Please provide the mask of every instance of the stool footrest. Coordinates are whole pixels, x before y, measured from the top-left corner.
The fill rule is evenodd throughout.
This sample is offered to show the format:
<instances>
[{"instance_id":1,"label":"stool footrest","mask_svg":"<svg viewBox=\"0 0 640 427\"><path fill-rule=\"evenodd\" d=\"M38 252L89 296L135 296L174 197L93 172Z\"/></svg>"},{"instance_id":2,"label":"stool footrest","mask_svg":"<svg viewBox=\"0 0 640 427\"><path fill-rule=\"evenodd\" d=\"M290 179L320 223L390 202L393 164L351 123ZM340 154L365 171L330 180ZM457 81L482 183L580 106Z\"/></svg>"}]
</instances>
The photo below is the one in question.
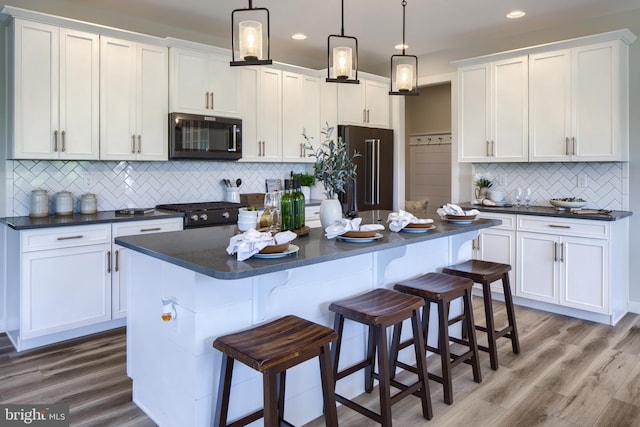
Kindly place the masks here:
<instances>
[{"instance_id":1,"label":"stool footrest","mask_svg":"<svg viewBox=\"0 0 640 427\"><path fill-rule=\"evenodd\" d=\"M348 407L377 422L378 423L382 424L382 419L380 415L357 403L343 396L336 393L335 395L336 401Z\"/></svg>"},{"instance_id":2,"label":"stool footrest","mask_svg":"<svg viewBox=\"0 0 640 427\"><path fill-rule=\"evenodd\" d=\"M364 360L353 365L338 372L336 372L335 377L335 381L336 381L354 373L370 365L367 360Z\"/></svg>"},{"instance_id":3,"label":"stool footrest","mask_svg":"<svg viewBox=\"0 0 640 427\"><path fill-rule=\"evenodd\" d=\"M264 415L264 411L265 410L261 409L256 411L241 418L235 420L226 424L227 427L240 427L245 426L257 420L261 419Z\"/></svg>"}]
</instances>

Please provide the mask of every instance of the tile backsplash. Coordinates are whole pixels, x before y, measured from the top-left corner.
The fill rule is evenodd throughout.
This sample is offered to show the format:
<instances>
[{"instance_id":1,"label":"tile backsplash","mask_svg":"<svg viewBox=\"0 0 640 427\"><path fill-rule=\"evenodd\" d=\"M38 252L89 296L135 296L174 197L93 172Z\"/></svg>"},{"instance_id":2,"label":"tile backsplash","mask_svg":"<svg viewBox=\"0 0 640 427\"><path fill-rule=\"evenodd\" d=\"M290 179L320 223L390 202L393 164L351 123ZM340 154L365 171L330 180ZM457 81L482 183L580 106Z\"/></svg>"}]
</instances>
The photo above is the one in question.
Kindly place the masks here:
<instances>
[{"instance_id":1,"label":"tile backsplash","mask_svg":"<svg viewBox=\"0 0 640 427\"><path fill-rule=\"evenodd\" d=\"M96 193L98 201L98 210L111 210L128 207L152 207L161 203L195 202L224 200L225 188L221 182L223 178L235 180L242 179L241 193L265 192L265 179L285 178L291 173L312 172L312 166L298 163L247 163L216 161L121 162L81 161L37 161L16 160L7 162L7 203L6 216L25 216L29 214L29 202L31 190L41 188L48 190L51 202L55 193L62 190L67 190L73 193L76 206L81 195L88 192ZM50 211L54 211L52 204Z\"/></svg>"},{"instance_id":2,"label":"tile backsplash","mask_svg":"<svg viewBox=\"0 0 640 427\"><path fill-rule=\"evenodd\" d=\"M629 210L629 202L628 163L622 162L592 163L579 163L507 163L473 164L473 177L484 176L495 182L492 188L504 191L506 199L513 200L518 187L523 189L530 188L532 192L532 205L543 206L551 206L547 201L552 198L573 197L579 197L589 201L586 207L617 210ZM578 187L579 181L583 184L586 180L586 186Z\"/></svg>"}]
</instances>

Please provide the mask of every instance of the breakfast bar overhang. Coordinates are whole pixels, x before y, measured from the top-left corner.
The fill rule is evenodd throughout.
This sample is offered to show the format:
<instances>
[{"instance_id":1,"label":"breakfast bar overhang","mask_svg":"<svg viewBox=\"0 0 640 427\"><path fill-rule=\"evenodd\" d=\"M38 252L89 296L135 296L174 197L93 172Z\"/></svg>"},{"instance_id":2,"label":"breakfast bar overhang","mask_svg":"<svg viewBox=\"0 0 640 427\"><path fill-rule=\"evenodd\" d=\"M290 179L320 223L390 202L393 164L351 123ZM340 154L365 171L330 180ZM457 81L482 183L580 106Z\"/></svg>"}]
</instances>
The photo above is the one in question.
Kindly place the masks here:
<instances>
[{"instance_id":1,"label":"breakfast bar overhang","mask_svg":"<svg viewBox=\"0 0 640 427\"><path fill-rule=\"evenodd\" d=\"M439 270L445 266L471 258L471 243L480 229L498 225L501 221L480 219L464 225L435 221L436 228L421 234L381 231L383 238L367 243L352 243L323 237L323 229L315 228L291 242L300 248L296 254L276 259L250 259L240 262L224 251L236 227L230 226L117 238L116 243L128 249L120 256L126 263L128 296L127 342L127 373L133 381L133 401L160 426L210 426L217 396L221 354L212 348L212 342L218 336L244 329L287 314L293 314L330 327L334 319L327 308L331 302L381 287L391 288L396 282ZM287 376L286 418L297 426L322 415L322 398L318 365L315 359L292 368ZM229 420L262 406L262 380L261 375L241 364L236 364L232 386ZM366 331L361 325L345 325L341 363L347 365L358 361L365 350ZM361 373L337 382L337 390L348 398L363 393L363 377ZM362 212L362 224L385 223L389 211ZM163 299L172 299L176 314L172 321L161 320ZM412 363L411 354L399 354L408 363Z\"/></svg>"}]
</instances>

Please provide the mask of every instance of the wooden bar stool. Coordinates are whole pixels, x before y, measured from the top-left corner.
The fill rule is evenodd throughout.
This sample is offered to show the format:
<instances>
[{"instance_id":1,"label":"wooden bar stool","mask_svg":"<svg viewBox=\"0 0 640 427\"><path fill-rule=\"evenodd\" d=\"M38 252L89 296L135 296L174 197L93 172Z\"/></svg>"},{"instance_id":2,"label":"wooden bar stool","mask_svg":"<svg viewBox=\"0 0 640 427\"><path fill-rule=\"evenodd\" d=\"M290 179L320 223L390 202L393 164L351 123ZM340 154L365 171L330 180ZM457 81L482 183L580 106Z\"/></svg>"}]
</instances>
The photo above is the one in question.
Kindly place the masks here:
<instances>
[{"instance_id":1,"label":"wooden bar stool","mask_svg":"<svg viewBox=\"0 0 640 427\"><path fill-rule=\"evenodd\" d=\"M476 325L475 329L486 332L488 337L488 347L478 345L479 349L489 353L491 367L494 371L498 369L497 339L503 337L511 339L513 353L520 354L520 348L515 315L508 273L511 269L511 265L473 259L465 262L444 268L442 273L468 278L482 285L486 323L486 327ZM508 325L499 331L495 329L491 291L491 283L502 279L504 297L508 320Z\"/></svg>"},{"instance_id":2,"label":"wooden bar stool","mask_svg":"<svg viewBox=\"0 0 640 427\"><path fill-rule=\"evenodd\" d=\"M329 345L338 339L338 334L331 329L289 314L281 318L244 331L220 337L213 342L213 346L223 353L221 373L218 396L215 412L214 426L243 426L264 417L264 426L273 427L289 423L284 420L284 406L286 370L305 361L318 356L319 360L324 402L325 423L329 426L337 426L337 415L334 389L335 383L331 366L330 351ZM233 366L235 359L263 374L263 408L229 423L227 421Z\"/></svg>"},{"instance_id":3,"label":"wooden bar stool","mask_svg":"<svg viewBox=\"0 0 640 427\"><path fill-rule=\"evenodd\" d=\"M464 362L469 363L472 367L474 381L479 384L482 380L473 316L473 311L471 299L472 280L440 273L429 273L417 278L396 284L393 288L401 292L421 297L425 302L422 319L425 336L425 344L427 340L428 323L431 303L436 303L438 310L438 348L433 347L426 344L426 349L440 355L442 371L441 377L429 372L429 378L442 384L444 393L444 401L448 404L453 404L452 377L452 368ZM410 340L400 343L401 324L394 329L391 358L394 365L411 371L415 369L397 360L398 351L411 344ZM449 326L461 321L465 322L466 329L471 332L467 334L466 339L449 337ZM449 314L450 302L459 298L463 298L463 313L450 319ZM466 346L468 350L461 354L452 353L450 349L450 341Z\"/></svg>"},{"instance_id":4,"label":"wooden bar stool","mask_svg":"<svg viewBox=\"0 0 640 427\"><path fill-rule=\"evenodd\" d=\"M427 419L432 419L432 410L427 373L422 327L419 316L419 308L424 305L423 299L391 290L379 288L361 295L332 303L328 309L335 312L334 329L338 332L339 338L331 347L335 382L362 369L365 369L365 391L369 393L373 390L373 379L377 379L379 383L380 413L376 413L337 393L335 400L385 426L392 426L391 406L403 398L415 393L421 398L423 416ZM389 352L387 344L387 328L401 323L410 318L412 323L413 337L417 366L415 370L418 380L409 386L395 380L392 371L395 367L389 364ZM366 359L340 371L338 369L344 322L345 318L368 326L367 354ZM391 385L401 391L392 396L390 390ZM375 373L375 359L377 351L378 373Z\"/></svg>"}]
</instances>

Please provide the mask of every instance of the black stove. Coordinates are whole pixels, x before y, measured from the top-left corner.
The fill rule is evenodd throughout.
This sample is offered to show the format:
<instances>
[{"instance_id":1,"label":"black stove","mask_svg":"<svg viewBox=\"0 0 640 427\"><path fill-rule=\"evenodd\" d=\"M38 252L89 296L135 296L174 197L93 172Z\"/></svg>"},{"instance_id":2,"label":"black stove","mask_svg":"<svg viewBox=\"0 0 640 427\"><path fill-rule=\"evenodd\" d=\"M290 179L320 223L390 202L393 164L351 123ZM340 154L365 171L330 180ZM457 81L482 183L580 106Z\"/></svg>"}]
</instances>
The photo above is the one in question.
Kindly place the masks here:
<instances>
[{"instance_id":1,"label":"black stove","mask_svg":"<svg viewBox=\"0 0 640 427\"><path fill-rule=\"evenodd\" d=\"M231 224L236 223L238 219L238 212L239 208L248 206L248 204L227 202L200 202L196 203L161 204L156 206L156 209L179 212L184 214L184 229L192 228Z\"/></svg>"}]
</instances>

